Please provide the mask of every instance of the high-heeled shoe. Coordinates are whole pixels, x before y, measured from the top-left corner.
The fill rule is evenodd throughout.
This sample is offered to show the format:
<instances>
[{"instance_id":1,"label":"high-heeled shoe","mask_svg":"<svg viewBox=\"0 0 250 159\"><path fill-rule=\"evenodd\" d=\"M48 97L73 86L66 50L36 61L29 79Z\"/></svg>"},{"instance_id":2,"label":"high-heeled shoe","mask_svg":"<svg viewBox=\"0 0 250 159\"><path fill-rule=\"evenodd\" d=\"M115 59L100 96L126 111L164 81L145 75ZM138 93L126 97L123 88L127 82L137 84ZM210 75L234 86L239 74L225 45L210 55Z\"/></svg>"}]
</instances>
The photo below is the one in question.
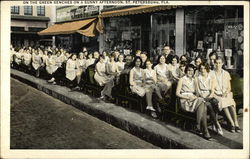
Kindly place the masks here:
<instances>
[{"instance_id":1,"label":"high-heeled shoe","mask_svg":"<svg viewBox=\"0 0 250 159\"><path fill-rule=\"evenodd\" d=\"M211 141L212 139L213 138L209 135L208 134L204 134L203 136L206 140Z\"/></svg>"},{"instance_id":2,"label":"high-heeled shoe","mask_svg":"<svg viewBox=\"0 0 250 159\"><path fill-rule=\"evenodd\" d=\"M235 131L238 133L242 132L241 131L240 127L236 126L235 127Z\"/></svg>"},{"instance_id":3,"label":"high-heeled shoe","mask_svg":"<svg viewBox=\"0 0 250 159\"><path fill-rule=\"evenodd\" d=\"M217 126L218 124L217 133L222 136L223 136L223 131L221 126L218 121Z\"/></svg>"},{"instance_id":4,"label":"high-heeled shoe","mask_svg":"<svg viewBox=\"0 0 250 159\"><path fill-rule=\"evenodd\" d=\"M235 126L231 126L230 132L235 133Z\"/></svg>"}]
</instances>

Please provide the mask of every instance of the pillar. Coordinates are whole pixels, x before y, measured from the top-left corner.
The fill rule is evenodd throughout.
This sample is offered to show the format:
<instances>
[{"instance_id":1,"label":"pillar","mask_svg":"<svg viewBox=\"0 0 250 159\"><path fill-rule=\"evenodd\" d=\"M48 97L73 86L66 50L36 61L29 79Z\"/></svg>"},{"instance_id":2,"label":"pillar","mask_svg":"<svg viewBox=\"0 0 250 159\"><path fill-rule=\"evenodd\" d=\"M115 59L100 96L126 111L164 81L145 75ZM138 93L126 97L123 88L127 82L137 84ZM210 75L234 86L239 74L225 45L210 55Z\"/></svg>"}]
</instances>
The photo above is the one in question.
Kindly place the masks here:
<instances>
[{"instance_id":1,"label":"pillar","mask_svg":"<svg viewBox=\"0 0 250 159\"><path fill-rule=\"evenodd\" d=\"M185 54L186 50L185 49L185 24L184 9L182 8L177 8L176 11L176 21L175 38L175 49L176 55L180 56L184 54Z\"/></svg>"}]
</instances>

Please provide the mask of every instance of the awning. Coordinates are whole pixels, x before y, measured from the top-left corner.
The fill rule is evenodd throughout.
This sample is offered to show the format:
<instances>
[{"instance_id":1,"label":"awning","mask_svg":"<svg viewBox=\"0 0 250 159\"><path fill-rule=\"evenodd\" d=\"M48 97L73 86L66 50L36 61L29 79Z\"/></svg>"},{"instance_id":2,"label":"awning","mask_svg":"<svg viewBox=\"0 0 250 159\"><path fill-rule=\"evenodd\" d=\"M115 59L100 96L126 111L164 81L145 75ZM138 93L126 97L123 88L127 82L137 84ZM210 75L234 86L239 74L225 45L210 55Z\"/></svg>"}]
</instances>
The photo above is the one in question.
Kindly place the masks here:
<instances>
[{"instance_id":1,"label":"awning","mask_svg":"<svg viewBox=\"0 0 250 159\"><path fill-rule=\"evenodd\" d=\"M89 19L77 21L63 23L59 24L55 24L51 26L46 29L39 32L37 33L40 35L53 35L66 34L70 34L75 33L82 28L90 24L91 23L92 23L96 20L98 19L96 18L91 18L93 19Z\"/></svg>"},{"instance_id":2,"label":"awning","mask_svg":"<svg viewBox=\"0 0 250 159\"><path fill-rule=\"evenodd\" d=\"M97 33L98 32L103 33L103 28L104 30L103 23L103 22L101 18L99 18L99 19L93 22L92 23L89 27L85 29L79 30L77 32L83 35L90 37L94 37Z\"/></svg>"},{"instance_id":3,"label":"awning","mask_svg":"<svg viewBox=\"0 0 250 159\"><path fill-rule=\"evenodd\" d=\"M177 6L164 5L158 6L160 5L146 5L142 6L136 7L124 9L119 10L111 11L104 12L100 14L100 17L107 18L105 17L110 17L121 16L130 15L146 13L154 12L164 10L175 8L177 8Z\"/></svg>"}]
</instances>

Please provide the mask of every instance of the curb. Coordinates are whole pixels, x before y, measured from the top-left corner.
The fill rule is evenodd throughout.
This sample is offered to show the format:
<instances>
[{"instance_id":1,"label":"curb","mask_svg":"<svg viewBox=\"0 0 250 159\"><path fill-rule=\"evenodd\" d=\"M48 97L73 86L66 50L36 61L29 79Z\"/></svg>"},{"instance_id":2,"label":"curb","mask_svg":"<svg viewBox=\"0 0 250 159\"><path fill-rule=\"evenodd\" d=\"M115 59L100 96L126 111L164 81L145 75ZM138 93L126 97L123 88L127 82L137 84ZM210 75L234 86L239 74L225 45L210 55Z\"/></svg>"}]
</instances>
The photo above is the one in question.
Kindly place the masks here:
<instances>
[{"instance_id":1,"label":"curb","mask_svg":"<svg viewBox=\"0 0 250 159\"><path fill-rule=\"evenodd\" d=\"M11 77L12 77L37 89L51 96L60 100L65 103L69 104L85 112L129 133L155 145L165 149L197 149L226 148L218 144L212 144L200 137L192 133L185 131L181 130L181 129L165 123L158 120L154 120L148 116L132 110L126 109L120 106L110 103L106 103L102 101L99 101L96 99L80 92L73 92L68 88L56 85L49 84L44 80L36 78L32 76L16 70L11 69Z\"/></svg>"}]
</instances>

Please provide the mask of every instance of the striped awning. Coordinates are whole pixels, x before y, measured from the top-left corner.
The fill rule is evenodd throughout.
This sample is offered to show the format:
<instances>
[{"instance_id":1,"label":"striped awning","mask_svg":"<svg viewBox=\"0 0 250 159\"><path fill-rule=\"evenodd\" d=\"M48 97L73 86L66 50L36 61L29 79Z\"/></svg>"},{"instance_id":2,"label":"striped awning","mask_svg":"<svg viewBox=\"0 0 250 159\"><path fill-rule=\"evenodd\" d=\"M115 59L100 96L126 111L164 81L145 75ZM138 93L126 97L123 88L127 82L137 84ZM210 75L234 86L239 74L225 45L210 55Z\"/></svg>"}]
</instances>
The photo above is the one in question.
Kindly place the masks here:
<instances>
[{"instance_id":1,"label":"striped awning","mask_svg":"<svg viewBox=\"0 0 250 159\"><path fill-rule=\"evenodd\" d=\"M146 13L154 12L158 11L171 9L173 8L177 8L177 6L163 5L143 5L145 6L141 6L129 8L119 10L111 11L102 12L100 15L100 17L104 18L108 17L112 17L121 16L130 15Z\"/></svg>"}]
</instances>

